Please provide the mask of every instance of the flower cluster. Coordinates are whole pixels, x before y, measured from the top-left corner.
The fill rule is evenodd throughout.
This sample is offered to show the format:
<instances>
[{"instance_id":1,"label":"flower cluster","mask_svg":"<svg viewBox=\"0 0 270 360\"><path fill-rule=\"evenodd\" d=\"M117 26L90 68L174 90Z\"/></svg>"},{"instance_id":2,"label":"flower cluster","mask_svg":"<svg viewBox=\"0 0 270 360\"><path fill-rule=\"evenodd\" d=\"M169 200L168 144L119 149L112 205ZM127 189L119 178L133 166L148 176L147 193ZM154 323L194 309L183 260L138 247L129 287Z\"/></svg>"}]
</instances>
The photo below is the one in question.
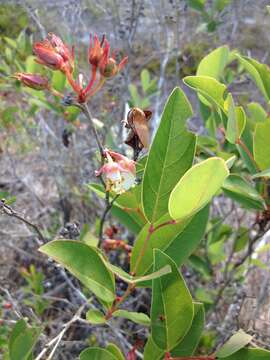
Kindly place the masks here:
<instances>
[{"instance_id":1,"label":"flower cluster","mask_svg":"<svg viewBox=\"0 0 270 360\"><path fill-rule=\"evenodd\" d=\"M116 61L116 52L110 53L110 45L104 35L100 41L95 33L94 38L90 34L90 42L88 54L88 61L90 65L91 75L88 85L84 86L81 73L77 79L74 78L74 68L75 64L74 57L74 47L70 50L66 44L55 34L49 33L47 37L44 41L33 44L33 51L36 56L36 61L52 70L58 70L64 73L76 96L76 101L83 103L89 100L103 85L107 79L117 75L127 62L128 58L125 56L119 64ZM36 90L49 90L56 95L63 97L63 94L59 94L50 86L47 78L39 74L17 73L13 76L25 85ZM99 80L96 79L99 72Z\"/></svg>"},{"instance_id":2,"label":"flower cluster","mask_svg":"<svg viewBox=\"0 0 270 360\"><path fill-rule=\"evenodd\" d=\"M135 162L120 154L106 149L104 156L107 162L96 172L96 176L104 175L106 186L106 191L112 191L117 194L121 194L130 189L135 184L136 176L136 171Z\"/></svg>"}]
</instances>

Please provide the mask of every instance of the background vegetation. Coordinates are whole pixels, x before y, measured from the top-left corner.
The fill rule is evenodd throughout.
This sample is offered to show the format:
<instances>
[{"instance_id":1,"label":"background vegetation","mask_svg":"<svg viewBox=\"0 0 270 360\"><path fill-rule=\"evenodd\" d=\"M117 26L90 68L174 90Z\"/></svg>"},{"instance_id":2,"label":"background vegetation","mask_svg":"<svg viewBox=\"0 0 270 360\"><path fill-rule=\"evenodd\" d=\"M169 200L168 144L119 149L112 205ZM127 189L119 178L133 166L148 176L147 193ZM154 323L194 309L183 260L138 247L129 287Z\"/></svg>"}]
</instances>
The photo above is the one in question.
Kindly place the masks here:
<instances>
[{"instance_id":1,"label":"background vegetation","mask_svg":"<svg viewBox=\"0 0 270 360\"><path fill-rule=\"evenodd\" d=\"M99 219L104 209L104 202L87 186L95 179L94 172L98 167L95 144L92 139L86 118L75 110L64 107L56 98L23 87L9 76L18 71L45 71L33 60L32 43L46 36L47 32L54 32L71 44L75 44L75 49L84 72L88 76L88 65L84 56L89 43L89 33L106 34L114 48L120 49L120 55L129 55L129 62L123 72L92 99L90 104L96 126L103 142L112 149L130 155L130 151L123 141L126 135L122 122L130 106L152 109L151 131L155 134L165 102L175 85L183 88L193 106L194 115L188 123L189 129L199 135L197 155L203 159L218 152L235 153L230 144L222 148L216 145L224 142L222 131L214 129L210 121L204 121L203 112L199 107L196 93L181 81L184 77L196 74L200 61L214 49L225 45L266 64L270 62L269 45L269 15L266 8L267 1L230 0L142 1L138 0L64 1L1 1L0 13L0 45L1 49L0 72L0 195L15 212L14 217L1 211L0 220L0 354L4 354L8 346L8 336L17 318L23 316L35 327L44 326L37 347L37 355L47 342L62 331L63 324L67 324L84 300L85 289L68 273L37 251L40 241L33 230L15 216L21 214L38 226L46 239L60 238L79 239L92 244L98 236ZM206 330L199 344L199 354L208 354L240 328L252 334L255 345L270 349L269 314L270 293L268 219L257 228L260 199L248 196L242 201L229 187L211 203L210 219L200 246L183 266L182 272L194 298L204 303L206 311ZM131 350L135 343L140 357L140 343L149 333L140 325L121 319L115 319L106 327L99 327L89 323L83 313L80 321L69 324L55 358L60 359L73 359L88 345L106 346L108 342L117 343L124 351ZM268 115L267 100L248 75L243 63L235 60L220 72L220 79L247 113L251 126L260 119L265 120ZM145 289L133 293L126 303L126 309L149 313L151 297L149 291ZM118 235L132 246L135 236L122 225L122 221L111 215L107 219L105 229L116 226ZM128 255L118 250L109 253L110 259L128 271ZM54 73L51 78L55 88L60 91L66 88L61 74ZM234 169L245 174L246 168L238 158Z\"/></svg>"}]
</instances>

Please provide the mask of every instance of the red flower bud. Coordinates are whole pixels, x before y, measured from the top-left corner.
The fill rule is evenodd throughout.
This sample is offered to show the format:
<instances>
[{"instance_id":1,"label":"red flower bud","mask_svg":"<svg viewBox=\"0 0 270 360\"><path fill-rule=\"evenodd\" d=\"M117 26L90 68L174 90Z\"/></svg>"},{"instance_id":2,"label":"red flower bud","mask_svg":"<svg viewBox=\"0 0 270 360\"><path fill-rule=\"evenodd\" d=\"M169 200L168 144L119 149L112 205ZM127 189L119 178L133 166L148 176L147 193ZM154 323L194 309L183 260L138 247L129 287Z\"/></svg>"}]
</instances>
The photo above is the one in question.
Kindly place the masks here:
<instances>
[{"instance_id":1,"label":"red flower bud","mask_svg":"<svg viewBox=\"0 0 270 360\"><path fill-rule=\"evenodd\" d=\"M19 81L26 86L37 90L41 90L48 89L49 84L47 78L38 74L22 73L15 73L14 76Z\"/></svg>"},{"instance_id":2,"label":"red flower bud","mask_svg":"<svg viewBox=\"0 0 270 360\"><path fill-rule=\"evenodd\" d=\"M104 35L100 43L97 35L95 33L94 36L94 44L92 40L92 36L90 33L90 42L88 55L88 59L90 64L97 67L99 62L101 59L103 55L104 50L103 47L102 48L105 38L105 36Z\"/></svg>"},{"instance_id":3,"label":"red flower bud","mask_svg":"<svg viewBox=\"0 0 270 360\"><path fill-rule=\"evenodd\" d=\"M103 54L98 65L99 70L101 75L105 77L106 78L110 78L116 76L121 69L125 66L128 60L128 57L123 58L121 62L117 65L115 58L115 52L111 57L110 54L110 46L109 42L105 39L104 44L105 42Z\"/></svg>"},{"instance_id":4,"label":"red flower bud","mask_svg":"<svg viewBox=\"0 0 270 360\"><path fill-rule=\"evenodd\" d=\"M37 57L37 62L50 68L53 70L60 70L64 72L68 71L71 72L73 71L74 63L74 53L69 51L68 47L64 44L60 38L53 34L49 32L48 38L41 42L35 43L33 47L33 51Z\"/></svg>"}]
</instances>

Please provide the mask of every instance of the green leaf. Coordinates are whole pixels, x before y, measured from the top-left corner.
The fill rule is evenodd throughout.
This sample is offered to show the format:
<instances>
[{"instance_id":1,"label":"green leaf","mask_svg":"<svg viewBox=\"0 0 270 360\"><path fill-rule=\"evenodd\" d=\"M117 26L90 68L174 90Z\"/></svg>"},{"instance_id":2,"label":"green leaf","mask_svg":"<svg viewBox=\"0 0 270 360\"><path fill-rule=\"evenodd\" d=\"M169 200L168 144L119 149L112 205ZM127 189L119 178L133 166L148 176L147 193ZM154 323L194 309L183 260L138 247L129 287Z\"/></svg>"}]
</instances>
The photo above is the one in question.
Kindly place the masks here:
<instances>
[{"instance_id":1,"label":"green leaf","mask_svg":"<svg viewBox=\"0 0 270 360\"><path fill-rule=\"evenodd\" d=\"M145 223L146 221L144 217L138 201L138 197L137 193L140 192L140 186L136 186L136 187L119 196L114 203L112 208L112 212L113 216L117 217L128 229L134 233L138 233ZM105 193L104 189L102 185L92 183L88 185L88 188L102 198L105 198ZM130 210L128 211L124 208L129 208ZM140 209L140 213L138 212L138 208Z\"/></svg>"},{"instance_id":2,"label":"green leaf","mask_svg":"<svg viewBox=\"0 0 270 360\"><path fill-rule=\"evenodd\" d=\"M144 92L146 92L149 86L151 80L150 78L150 74L148 70L147 69L143 69L141 72L140 76L142 87Z\"/></svg>"},{"instance_id":3,"label":"green leaf","mask_svg":"<svg viewBox=\"0 0 270 360\"><path fill-rule=\"evenodd\" d=\"M266 207L264 200L254 187L245 180L239 175L235 174L232 174L226 178L224 182L222 187L226 195L244 206L248 208L255 209L264 210Z\"/></svg>"},{"instance_id":4,"label":"green leaf","mask_svg":"<svg viewBox=\"0 0 270 360\"><path fill-rule=\"evenodd\" d=\"M150 318L145 314L144 313L132 312L125 310L123 310L119 309L121 310L116 310L113 314L114 317L119 317L127 319L132 321L138 324L144 325L146 326L150 326L151 322Z\"/></svg>"},{"instance_id":5,"label":"green leaf","mask_svg":"<svg viewBox=\"0 0 270 360\"><path fill-rule=\"evenodd\" d=\"M175 88L169 98L165 106L159 127L156 134L149 152L143 179L143 184L142 197L144 214L150 223L154 223L162 216L167 213L169 196L171 191L177 182L192 164L195 150L196 138L194 134L188 133L185 126L187 120L192 114L192 109L186 97L180 88Z\"/></svg>"},{"instance_id":6,"label":"green leaf","mask_svg":"<svg viewBox=\"0 0 270 360\"><path fill-rule=\"evenodd\" d=\"M28 56L25 61L25 71L28 73L42 73L43 71L43 70L42 66L35 61L36 58L35 57L31 55L32 56Z\"/></svg>"},{"instance_id":7,"label":"green leaf","mask_svg":"<svg viewBox=\"0 0 270 360\"><path fill-rule=\"evenodd\" d=\"M144 274L152 271L153 261L153 248L160 249L172 258L180 267L197 247L204 233L208 218L208 208L199 211L195 216L180 223L161 227L154 232L147 243L145 249L144 254L137 269L137 275L144 275ZM139 234L133 248L130 263L131 271L133 271L142 247L145 241L150 225L146 224ZM171 218L167 215L160 220L155 226Z\"/></svg>"},{"instance_id":8,"label":"green leaf","mask_svg":"<svg viewBox=\"0 0 270 360\"><path fill-rule=\"evenodd\" d=\"M269 120L262 123L258 123L255 128L255 130L253 142L253 146L254 158L260 169L261 170L265 170L269 168L270 168L270 141L269 143L270 135L270 120Z\"/></svg>"},{"instance_id":9,"label":"green leaf","mask_svg":"<svg viewBox=\"0 0 270 360\"><path fill-rule=\"evenodd\" d=\"M268 178L270 177L270 168L267 169L263 171L253 175L252 177L253 179L255 178L259 178L263 177Z\"/></svg>"},{"instance_id":10,"label":"green leaf","mask_svg":"<svg viewBox=\"0 0 270 360\"><path fill-rule=\"evenodd\" d=\"M88 310L86 314L86 320L90 322L92 324L102 324L106 323L106 319L104 315L101 311L97 310Z\"/></svg>"},{"instance_id":11,"label":"green leaf","mask_svg":"<svg viewBox=\"0 0 270 360\"><path fill-rule=\"evenodd\" d=\"M192 8L196 10L201 12L204 11L204 8L206 0L187 0L188 5Z\"/></svg>"},{"instance_id":12,"label":"green leaf","mask_svg":"<svg viewBox=\"0 0 270 360\"><path fill-rule=\"evenodd\" d=\"M262 122L266 121L267 117L267 113L264 109L260 104L255 102L252 102L247 105L249 116L253 122L257 123L258 122Z\"/></svg>"},{"instance_id":13,"label":"green leaf","mask_svg":"<svg viewBox=\"0 0 270 360\"><path fill-rule=\"evenodd\" d=\"M194 316L191 327L187 333L178 345L174 348L171 351L172 356L176 357L180 357L189 356L193 355L198 345L204 328L205 318L205 313L203 304L199 303L194 303Z\"/></svg>"},{"instance_id":14,"label":"green leaf","mask_svg":"<svg viewBox=\"0 0 270 360\"><path fill-rule=\"evenodd\" d=\"M251 153L253 152L252 147L253 149L253 138L252 129L249 123L248 124L247 122L246 127L243 132L241 141L243 142L250 152ZM250 158L242 147L238 145L236 145L237 148L244 163L251 174L253 174L257 172L257 170L254 163Z\"/></svg>"},{"instance_id":15,"label":"green leaf","mask_svg":"<svg viewBox=\"0 0 270 360\"><path fill-rule=\"evenodd\" d=\"M248 244L249 240L249 230L245 227L240 226L240 227L237 232L237 236L234 245L234 252L238 252L244 249L247 244Z\"/></svg>"},{"instance_id":16,"label":"green leaf","mask_svg":"<svg viewBox=\"0 0 270 360\"><path fill-rule=\"evenodd\" d=\"M66 80L66 76L63 72L59 71L54 71L53 74L51 82L53 88L60 92L63 92L65 88Z\"/></svg>"},{"instance_id":17,"label":"green leaf","mask_svg":"<svg viewBox=\"0 0 270 360\"><path fill-rule=\"evenodd\" d=\"M91 347L93 348L88 348L81 352L79 359L82 360L119 360L113 353L105 349L100 348L96 347Z\"/></svg>"},{"instance_id":18,"label":"green leaf","mask_svg":"<svg viewBox=\"0 0 270 360\"><path fill-rule=\"evenodd\" d=\"M246 118L245 113L242 107L235 107L232 95L233 94L229 94L227 99L226 102L228 106L228 117L226 134L226 138L230 143L234 144L236 143L238 139L240 139L245 127L246 123Z\"/></svg>"},{"instance_id":19,"label":"green leaf","mask_svg":"<svg viewBox=\"0 0 270 360\"><path fill-rule=\"evenodd\" d=\"M236 54L236 57L244 68L249 74L267 101L269 101L270 97L270 70L268 66L264 64L262 64L255 60L254 59Z\"/></svg>"},{"instance_id":20,"label":"green leaf","mask_svg":"<svg viewBox=\"0 0 270 360\"><path fill-rule=\"evenodd\" d=\"M270 351L265 350L257 348L244 348L246 349L242 349L231 355L227 357L226 356L226 360L269 360L270 358Z\"/></svg>"},{"instance_id":21,"label":"green leaf","mask_svg":"<svg viewBox=\"0 0 270 360\"><path fill-rule=\"evenodd\" d=\"M229 173L228 169L224 160L217 157L213 157L195 165L185 173L171 193L169 201L169 212L171 217L176 220L181 220L193 215L207 204L217 192L219 190Z\"/></svg>"},{"instance_id":22,"label":"green leaf","mask_svg":"<svg viewBox=\"0 0 270 360\"><path fill-rule=\"evenodd\" d=\"M221 347L217 353L218 358L225 358L235 353L239 350L246 346L248 344L249 344L253 337L242 330L241 329L236 333Z\"/></svg>"},{"instance_id":23,"label":"green leaf","mask_svg":"<svg viewBox=\"0 0 270 360\"><path fill-rule=\"evenodd\" d=\"M206 260L200 255L193 254L189 257L188 261L188 265L189 265L196 270L201 273L204 277L209 278L211 274L211 272L208 264Z\"/></svg>"},{"instance_id":24,"label":"green leaf","mask_svg":"<svg viewBox=\"0 0 270 360\"><path fill-rule=\"evenodd\" d=\"M114 278L113 276L106 267L100 255L96 249L78 241L68 240L55 240L44 245L38 250L49 256L62 265L67 269L76 277L99 298L106 302L114 301L115 295L115 289Z\"/></svg>"},{"instance_id":25,"label":"green leaf","mask_svg":"<svg viewBox=\"0 0 270 360\"><path fill-rule=\"evenodd\" d=\"M139 284L139 283L155 279L167 274L171 272L171 270L170 266L164 266L163 268L144 276L133 276L123 270L123 269L116 266L103 259L104 261L105 266L113 273L121 279L126 282L132 284Z\"/></svg>"},{"instance_id":26,"label":"green leaf","mask_svg":"<svg viewBox=\"0 0 270 360\"><path fill-rule=\"evenodd\" d=\"M165 357L164 356L165 351L159 348L155 343L152 338L152 336L149 336L144 348L144 352L143 357L144 360L154 360L152 359L159 360L160 360Z\"/></svg>"},{"instance_id":27,"label":"green leaf","mask_svg":"<svg viewBox=\"0 0 270 360\"><path fill-rule=\"evenodd\" d=\"M214 50L202 59L197 69L196 75L199 76L209 76L218 80L220 79L227 64L229 57L229 50L228 46L223 46Z\"/></svg>"},{"instance_id":28,"label":"green leaf","mask_svg":"<svg viewBox=\"0 0 270 360\"><path fill-rule=\"evenodd\" d=\"M38 339L39 333L40 333L39 329L35 328L31 328L27 326L26 322L22 319L18 320L12 330L9 341L9 354L10 360L28 360L31 356L33 348Z\"/></svg>"},{"instance_id":29,"label":"green leaf","mask_svg":"<svg viewBox=\"0 0 270 360\"><path fill-rule=\"evenodd\" d=\"M84 235L81 240L82 241L89 246L96 247L98 246L99 240L91 231L87 231Z\"/></svg>"},{"instance_id":30,"label":"green leaf","mask_svg":"<svg viewBox=\"0 0 270 360\"><path fill-rule=\"evenodd\" d=\"M214 6L216 10L220 12L224 10L226 6L228 6L231 2L233 0L215 0L214 2Z\"/></svg>"},{"instance_id":31,"label":"green leaf","mask_svg":"<svg viewBox=\"0 0 270 360\"><path fill-rule=\"evenodd\" d=\"M115 344L111 343L109 343L106 348L106 350L110 352L111 354L115 356L117 360L125 360L124 356L121 351Z\"/></svg>"},{"instance_id":32,"label":"green leaf","mask_svg":"<svg viewBox=\"0 0 270 360\"><path fill-rule=\"evenodd\" d=\"M208 106L211 104L217 108L223 111L224 107L224 99L226 90L226 86L218 81L212 77L206 76L188 76L183 79L184 83L191 88L196 91L201 95L200 99L204 104Z\"/></svg>"},{"instance_id":33,"label":"green leaf","mask_svg":"<svg viewBox=\"0 0 270 360\"><path fill-rule=\"evenodd\" d=\"M156 271L166 265L170 265L172 269L171 273L153 281L151 312L151 332L153 340L158 347L168 351L172 349L185 335L188 331L192 323L194 312L194 307L192 302L192 298L186 285L175 263L168 256L158 249L154 249L154 269Z\"/></svg>"}]
</instances>

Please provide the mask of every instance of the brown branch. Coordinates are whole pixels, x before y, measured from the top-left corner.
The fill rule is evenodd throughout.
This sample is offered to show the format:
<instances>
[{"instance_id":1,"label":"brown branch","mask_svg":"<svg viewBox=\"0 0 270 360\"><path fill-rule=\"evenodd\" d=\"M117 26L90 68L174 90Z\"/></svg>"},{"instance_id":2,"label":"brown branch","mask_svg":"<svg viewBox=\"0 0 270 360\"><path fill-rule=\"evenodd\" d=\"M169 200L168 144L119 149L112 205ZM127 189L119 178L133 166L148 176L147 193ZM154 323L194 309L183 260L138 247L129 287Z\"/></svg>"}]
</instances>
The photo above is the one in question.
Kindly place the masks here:
<instances>
[{"instance_id":1,"label":"brown branch","mask_svg":"<svg viewBox=\"0 0 270 360\"><path fill-rule=\"evenodd\" d=\"M43 235L39 229L39 227L35 224L26 219L24 216L15 211L15 210L5 203L4 199L0 200L0 210L2 210L4 214L17 219L21 221L34 230L37 234L40 240L44 243L45 243L45 239Z\"/></svg>"}]
</instances>

